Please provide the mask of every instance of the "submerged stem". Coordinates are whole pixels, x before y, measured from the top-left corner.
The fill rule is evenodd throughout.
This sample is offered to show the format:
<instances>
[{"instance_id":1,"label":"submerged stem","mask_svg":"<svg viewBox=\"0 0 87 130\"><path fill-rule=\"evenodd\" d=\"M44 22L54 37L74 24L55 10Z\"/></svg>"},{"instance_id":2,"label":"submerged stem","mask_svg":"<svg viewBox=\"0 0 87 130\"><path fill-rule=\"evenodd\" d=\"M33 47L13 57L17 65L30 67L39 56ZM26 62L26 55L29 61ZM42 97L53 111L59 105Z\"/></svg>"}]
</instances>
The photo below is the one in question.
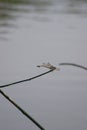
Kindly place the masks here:
<instances>
[{"instance_id":1,"label":"submerged stem","mask_svg":"<svg viewBox=\"0 0 87 130\"><path fill-rule=\"evenodd\" d=\"M44 130L46 130L33 118L24 110L17 104L8 96L0 89L0 93L12 104L24 115L36 125L39 129Z\"/></svg>"}]
</instances>

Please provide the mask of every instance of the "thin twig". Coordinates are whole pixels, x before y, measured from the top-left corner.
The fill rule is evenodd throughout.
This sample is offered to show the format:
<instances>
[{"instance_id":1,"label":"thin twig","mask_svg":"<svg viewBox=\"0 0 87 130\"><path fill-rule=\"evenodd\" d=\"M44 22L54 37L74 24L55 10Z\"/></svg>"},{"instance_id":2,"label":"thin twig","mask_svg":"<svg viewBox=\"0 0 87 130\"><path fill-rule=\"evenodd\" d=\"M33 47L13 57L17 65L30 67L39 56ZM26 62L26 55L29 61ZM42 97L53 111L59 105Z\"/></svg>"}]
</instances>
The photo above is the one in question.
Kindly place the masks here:
<instances>
[{"instance_id":1,"label":"thin twig","mask_svg":"<svg viewBox=\"0 0 87 130\"><path fill-rule=\"evenodd\" d=\"M84 66L72 63L61 63L58 65L69 65L73 66L78 67L87 71L87 67L84 67Z\"/></svg>"},{"instance_id":2,"label":"thin twig","mask_svg":"<svg viewBox=\"0 0 87 130\"><path fill-rule=\"evenodd\" d=\"M48 73L52 72L54 70L50 70L46 72L41 74L28 79L26 79L15 82L3 85L0 86L0 88L8 87L9 86L21 83L29 81L37 78L47 74Z\"/></svg>"},{"instance_id":3,"label":"thin twig","mask_svg":"<svg viewBox=\"0 0 87 130\"><path fill-rule=\"evenodd\" d=\"M0 89L0 93L12 104L24 115L30 120L39 128L42 130L46 130L33 118L24 110L17 104L8 96Z\"/></svg>"}]
</instances>

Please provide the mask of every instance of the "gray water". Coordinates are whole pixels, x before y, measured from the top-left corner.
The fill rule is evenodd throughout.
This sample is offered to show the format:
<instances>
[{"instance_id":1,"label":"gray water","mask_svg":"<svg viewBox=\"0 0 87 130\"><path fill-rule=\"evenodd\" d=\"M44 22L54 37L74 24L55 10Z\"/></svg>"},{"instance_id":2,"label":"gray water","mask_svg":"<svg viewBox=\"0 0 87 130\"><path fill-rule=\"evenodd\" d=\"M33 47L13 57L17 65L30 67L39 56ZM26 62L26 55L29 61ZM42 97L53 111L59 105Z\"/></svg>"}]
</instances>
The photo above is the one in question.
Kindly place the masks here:
<instances>
[{"instance_id":1,"label":"gray water","mask_svg":"<svg viewBox=\"0 0 87 130\"><path fill-rule=\"evenodd\" d=\"M71 62L75 63L80 64L87 67L87 62L86 58L87 52L87 0L23 0L13 0L15 1L8 0L0 0L0 85L23 79L29 78L36 75L47 71L47 69L43 68L40 69L36 67L38 64L42 64L44 62L49 62L56 66L60 66L58 64L62 62ZM39 122L47 130L87 130L87 72L84 70L70 66L61 66L59 71L55 71L40 78L25 83L12 86L8 88L3 88L3 91L13 99L17 103ZM38 130L38 128L30 121L25 117L5 99L0 94L0 130Z\"/></svg>"}]
</instances>

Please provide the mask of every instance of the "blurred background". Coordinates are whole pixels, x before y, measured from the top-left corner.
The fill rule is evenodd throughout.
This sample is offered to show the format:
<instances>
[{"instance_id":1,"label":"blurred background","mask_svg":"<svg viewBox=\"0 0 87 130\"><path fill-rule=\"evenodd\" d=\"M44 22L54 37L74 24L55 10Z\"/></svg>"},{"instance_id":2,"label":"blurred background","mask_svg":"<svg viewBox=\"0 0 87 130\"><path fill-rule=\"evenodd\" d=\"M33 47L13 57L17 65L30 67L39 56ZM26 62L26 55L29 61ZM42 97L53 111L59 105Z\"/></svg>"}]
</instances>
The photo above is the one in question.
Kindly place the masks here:
<instances>
[{"instance_id":1,"label":"blurred background","mask_svg":"<svg viewBox=\"0 0 87 130\"><path fill-rule=\"evenodd\" d=\"M86 58L87 52L87 0L0 0L0 85L6 84L11 82L29 78L44 72L48 70L43 68L39 69L36 66L45 62L49 62L58 67L58 64L62 62L71 62L79 64L87 67L87 62ZM24 109L40 123L47 130L86 130L87 128L87 72L79 68L68 66L60 66L60 71L56 71L42 77L29 82L12 86L7 88L3 88L3 91L7 93L10 97ZM29 130L38 130L38 128L30 121L25 117L5 99L0 95L0 130L17 130L22 129Z\"/></svg>"}]
</instances>

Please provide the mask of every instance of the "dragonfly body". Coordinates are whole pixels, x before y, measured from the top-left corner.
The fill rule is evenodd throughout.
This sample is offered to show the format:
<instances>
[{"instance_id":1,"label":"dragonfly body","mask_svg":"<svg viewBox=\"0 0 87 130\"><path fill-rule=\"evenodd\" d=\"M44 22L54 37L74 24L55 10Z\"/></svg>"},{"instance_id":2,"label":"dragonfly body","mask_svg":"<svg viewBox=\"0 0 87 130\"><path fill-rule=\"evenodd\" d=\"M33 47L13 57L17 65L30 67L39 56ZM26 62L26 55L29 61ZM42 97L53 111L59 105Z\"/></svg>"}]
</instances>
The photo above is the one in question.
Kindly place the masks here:
<instances>
[{"instance_id":1,"label":"dragonfly body","mask_svg":"<svg viewBox=\"0 0 87 130\"><path fill-rule=\"evenodd\" d=\"M49 63L44 63L41 65L36 66L39 67L43 67L47 68L51 70L60 70L60 69L54 66Z\"/></svg>"}]
</instances>

